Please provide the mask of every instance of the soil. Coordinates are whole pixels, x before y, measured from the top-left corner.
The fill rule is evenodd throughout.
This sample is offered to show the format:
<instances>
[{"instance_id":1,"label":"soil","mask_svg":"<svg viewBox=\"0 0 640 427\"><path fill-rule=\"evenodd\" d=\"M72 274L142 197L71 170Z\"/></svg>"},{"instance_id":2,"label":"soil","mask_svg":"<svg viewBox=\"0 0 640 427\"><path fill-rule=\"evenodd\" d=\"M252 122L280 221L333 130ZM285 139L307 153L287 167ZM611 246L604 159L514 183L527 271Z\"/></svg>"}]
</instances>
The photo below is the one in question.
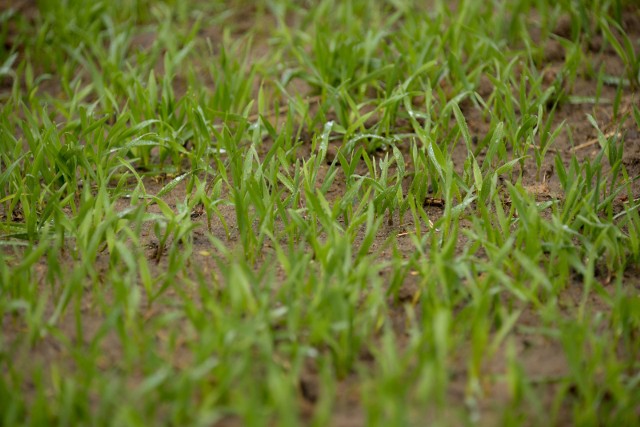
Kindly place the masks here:
<instances>
[{"instance_id":1,"label":"soil","mask_svg":"<svg viewBox=\"0 0 640 427\"><path fill-rule=\"evenodd\" d=\"M595 117L604 133L619 132L624 140L623 163L631 178L640 176L640 131L630 118L620 127L614 126L613 102L604 102L596 106L588 102L565 102L558 107L554 121L554 127L565 121L565 131L560 133L542 167L542 180L536 178L536 168L532 158L526 162L523 184L533 195L541 200L558 197L562 192L553 166L556 153L567 166L573 154L581 161L595 158L599 150L596 131L586 119L588 113ZM556 380L568 374L568 367L561 344L556 340L527 332L532 328L544 326L544 322L533 308L524 305L513 335L515 356L529 378L538 379L534 390L543 397L542 406L549 410L559 387ZM509 402L509 391L501 376L507 368L507 352L504 345L484 362L485 382L481 384L486 398L476 406L484 425L499 424L498 414ZM365 425L365 415L362 406L363 385L357 373L350 373L340 383L336 391L336 403L331 424L340 427ZM400 347L408 344L408 323L405 305L412 305L419 288L416 277L409 273L397 295L389 297L389 308ZM70 371L74 369L55 336L46 336L27 349L14 368L34 366L39 360L46 365L54 363ZM88 344L104 322L104 316L88 292L86 300L82 302L84 337L77 337L75 318L71 316L62 317L56 326L69 340L84 339ZM392 251L384 246L388 238L395 233L398 251L407 257L415 250L412 241L404 232L415 226L408 216L401 227L397 217L391 225L385 221L371 249L372 253L378 253L381 261L390 259ZM301 373L299 388L299 409L304 419L311 420L320 394L319 368L310 360ZM449 402L457 407L470 406L465 400L468 379L467 350L463 350L449 361ZM205 216L195 212L194 217L203 225L193 232L193 253L191 263L203 272L216 271L217 267L212 257L216 252L207 238L207 222ZM623 63L610 48L603 48L602 39L597 36L587 45L596 71L602 64L609 75L622 76ZM481 141L489 130L489 123L470 101L460 105L472 135ZM214 219L210 232L231 247L238 241L235 213L232 207L220 206L221 212L232 230L228 237L220 222ZM99 369L117 368L121 356L119 339L114 333L103 340ZM163 271L167 265L167 257L158 251L158 243L150 226L142 230L141 241L149 258L159 260L154 266L155 273ZM561 43L552 42L546 45L543 72L549 74L549 82L553 81L553 73L562 66L565 54ZM581 280L576 276L562 294L559 303L571 317L582 298ZM596 96L596 81L588 76L579 76L570 93L576 99ZM1 320L5 338L9 343L19 340L24 326L14 318L6 317ZM640 13L627 13L624 26L632 40L640 40ZM638 93L626 88L622 91L619 115L629 113L633 105L638 105ZM181 183L164 199L173 209L186 198L185 183ZM170 356L177 370L190 363L190 353L186 343L178 353ZM640 272L633 265L624 278L624 286L640 290ZM594 293L588 301L590 312L607 314L608 305ZM332 201L344 192L345 180L339 175L326 197ZM170 178L148 179L144 183L148 192L155 195ZM103 251L95 263L99 271L108 271L109 255ZM604 85L601 98L611 100L616 98L617 86ZM477 92L484 97L490 95L493 89L488 79L483 79ZM426 210L434 221L443 213L437 200ZM453 153L453 160L460 173L466 154L462 149ZM569 404L560 414L559 425L569 425L572 419ZM358 357L362 366L374 367L372 355L365 351ZM606 291L612 292L611 278L604 275L596 278ZM163 304L155 304L147 314L149 318L164 314ZM218 422L219 426L240 426L240 420L231 417ZM32 2L18 2L27 17L33 15ZM201 37L219 38L218 29L202 29ZM38 266L37 272L41 281L47 273L47 265L44 259ZM556 32L561 37L568 37L566 23L561 22ZM243 26L251 26L251 7L242 17ZM134 41L143 48L150 43L151 34ZM305 141L299 152L302 156L310 154L310 141ZM637 180L632 186L634 199L640 197L640 185ZM411 162L407 145L400 147L410 168ZM61 254L62 262L71 265L74 261L67 255ZM341 148L332 141L329 156ZM461 249L468 241L462 235L457 245ZM298 82L296 87L306 95L307 88ZM162 299L169 301L173 295L170 289ZM264 46L257 46L256 55L264 54ZM53 314L55 307L46 306L47 316ZM119 200L122 209L128 206L128 200ZM268 150L270 141L265 141L263 152ZM384 152L373 154L382 157ZM622 206L624 198L617 201Z\"/></svg>"}]
</instances>

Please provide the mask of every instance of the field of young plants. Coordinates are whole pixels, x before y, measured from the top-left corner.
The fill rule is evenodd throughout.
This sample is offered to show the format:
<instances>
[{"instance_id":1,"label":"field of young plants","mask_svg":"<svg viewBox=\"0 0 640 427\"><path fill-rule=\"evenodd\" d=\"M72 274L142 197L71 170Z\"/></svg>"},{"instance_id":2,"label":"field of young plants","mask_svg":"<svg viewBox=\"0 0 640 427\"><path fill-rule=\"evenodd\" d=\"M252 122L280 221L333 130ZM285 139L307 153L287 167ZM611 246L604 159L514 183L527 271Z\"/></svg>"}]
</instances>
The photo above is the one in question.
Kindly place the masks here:
<instances>
[{"instance_id":1,"label":"field of young plants","mask_svg":"<svg viewBox=\"0 0 640 427\"><path fill-rule=\"evenodd\" d=\"M545 426L633 426L640 421L640 8L636 0L432 0L0 0L0 425L5 426Z\"/></svg>"}]
</instances>

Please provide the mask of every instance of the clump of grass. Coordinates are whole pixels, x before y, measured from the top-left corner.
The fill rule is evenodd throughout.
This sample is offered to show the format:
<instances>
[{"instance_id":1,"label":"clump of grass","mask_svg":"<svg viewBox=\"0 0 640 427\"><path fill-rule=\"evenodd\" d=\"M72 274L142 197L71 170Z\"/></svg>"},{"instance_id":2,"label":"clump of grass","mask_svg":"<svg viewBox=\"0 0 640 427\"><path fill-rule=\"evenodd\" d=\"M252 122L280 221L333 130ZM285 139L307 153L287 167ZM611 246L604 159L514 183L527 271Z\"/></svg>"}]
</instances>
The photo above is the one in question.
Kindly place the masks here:
<instances>
[{"instance_id":1,"label":"clump of grass","mask_svg":"<svg viewBox=\"0 0 640 427\"><path fill-rule=\"evenodd\" d=\"M75 1L12 8L0 15L0 320L0 425L94 424L99 425L215 425L229 421L251 426L337 424L347 412L366 425L461 424L519 423L634 424L638 405L638 298L633 273L640 261L640 225L637 170L629 147L640 124L640 112L634 104L639 77L636 32L620 25L624 2L515 1L490 5L461 0L455 9L441 0L429 8L411 1L296 2L285 0L251 2ZM549 347L559 368L549 374L528 356ZM546 67L544 46L551 41L561 44L564 58ZM611 76L597 56L620 61L625 75ZM595 54L583 47L600 36L605 47ZM566 15L570 28L559 35L556 28Z\"/></svg>"}]
</instances>

